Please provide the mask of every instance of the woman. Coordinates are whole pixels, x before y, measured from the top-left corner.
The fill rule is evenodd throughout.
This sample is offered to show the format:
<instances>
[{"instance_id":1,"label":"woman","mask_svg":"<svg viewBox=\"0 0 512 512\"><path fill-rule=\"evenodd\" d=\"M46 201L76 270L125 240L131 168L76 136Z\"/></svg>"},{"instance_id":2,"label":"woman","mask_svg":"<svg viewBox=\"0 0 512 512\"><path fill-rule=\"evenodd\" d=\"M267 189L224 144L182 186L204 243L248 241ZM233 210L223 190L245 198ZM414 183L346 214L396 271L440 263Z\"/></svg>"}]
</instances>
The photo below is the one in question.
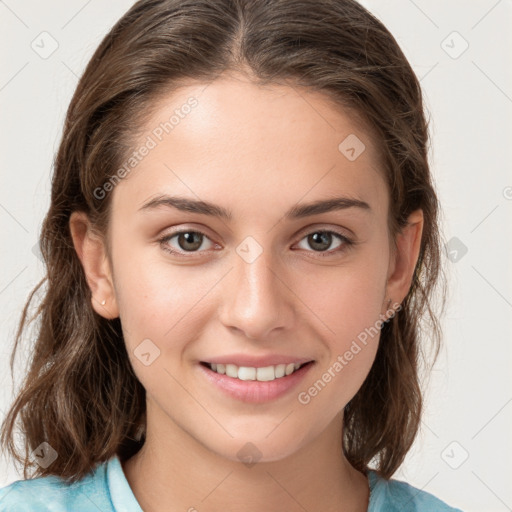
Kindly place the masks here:
<instances>
[{"instance_id":1,"label":"woman","mask_svg":"<svg viewBox=\"0 0 512 512\"><path fill-rule=\"evenodd\" d=\"M439 327L429 304L440 272L438 205L427 162L428 134L419 82L393 37L379 21L354 1L143 0L136 3L109 32L89 62L71 102L55 167L51 203L41 234L41 249L48 268L47 289L40 309L41 323L29 374L4 423L1 437L5 447L39 478L16 482L0 491L0 511L19 503L29 510L43 510L50 501L60 510L337 510L455 510L432 495L390 477L402 463L417 434L421 416L419 322L425 313L433 320L432 340L438 349ZM12 442L14 422L21 419L28 455L19 457Z\"/></svg>"}]
</instances>

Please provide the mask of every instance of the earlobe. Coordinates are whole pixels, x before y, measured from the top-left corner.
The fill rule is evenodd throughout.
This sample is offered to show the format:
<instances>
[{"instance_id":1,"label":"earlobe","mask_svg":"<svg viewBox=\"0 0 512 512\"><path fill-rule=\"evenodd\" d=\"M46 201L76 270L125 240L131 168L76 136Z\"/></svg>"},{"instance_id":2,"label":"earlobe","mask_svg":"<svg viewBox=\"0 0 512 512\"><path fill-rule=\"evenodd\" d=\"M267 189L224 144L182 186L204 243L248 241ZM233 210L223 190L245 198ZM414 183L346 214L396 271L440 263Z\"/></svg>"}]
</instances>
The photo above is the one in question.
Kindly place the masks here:
<instances>
[{"instance_id":1,"label":"earlobe","mask_svg":"<svg viewBox=\"0 0 512 512\"><path fill-rule=\"evenodd\" d=\"M391 297L394 303L401 303L408 293L412 284L412 281L421 246L424 219L422 210L418 209L411 213L408 218L408 222L401 232L396 234L396 249L391 259L390 264L385 297Z\"/></svg>"},{"instance_id":2,"label":"earlobe","mask_svg":"<svg viewBox=\"0 0 512 512\"><path fill-rule=\"evenodd\" d=\"M90 221L86 213L77 211L72 213L70 218L69 225L72 238L75 250L84 270L87 282L91 291L91 303L94 310L103 317L109 319L113 319L119 316L109 261L107 256L103 239L97 234L93 232Z\"/></svg>"}]
</instances>

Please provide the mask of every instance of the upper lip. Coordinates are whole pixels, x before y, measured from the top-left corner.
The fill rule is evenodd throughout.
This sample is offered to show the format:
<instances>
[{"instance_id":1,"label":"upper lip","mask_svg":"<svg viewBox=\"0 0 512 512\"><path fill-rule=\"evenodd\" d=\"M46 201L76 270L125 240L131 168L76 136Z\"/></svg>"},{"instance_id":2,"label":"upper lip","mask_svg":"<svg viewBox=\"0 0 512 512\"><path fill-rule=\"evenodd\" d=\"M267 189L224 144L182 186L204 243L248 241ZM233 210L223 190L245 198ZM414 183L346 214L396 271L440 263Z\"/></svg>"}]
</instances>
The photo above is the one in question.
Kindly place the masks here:
<instances>
[{"instance_id":1,"label":"upper lip","mask_svg":"<svg viewBox=\"0 0 512 512\"><path fill-rule=\"evenodd\" d=\"M263 356L252 356L245 354L232 354L230 355L218 356L202 360L202 362L218 364L233 364L239 367L259 367L274 366L280 364L298 363L303 364L314 360L310 358L304 358L291 355L277 354L271 354Z\"/></svg>"}]
</instances>

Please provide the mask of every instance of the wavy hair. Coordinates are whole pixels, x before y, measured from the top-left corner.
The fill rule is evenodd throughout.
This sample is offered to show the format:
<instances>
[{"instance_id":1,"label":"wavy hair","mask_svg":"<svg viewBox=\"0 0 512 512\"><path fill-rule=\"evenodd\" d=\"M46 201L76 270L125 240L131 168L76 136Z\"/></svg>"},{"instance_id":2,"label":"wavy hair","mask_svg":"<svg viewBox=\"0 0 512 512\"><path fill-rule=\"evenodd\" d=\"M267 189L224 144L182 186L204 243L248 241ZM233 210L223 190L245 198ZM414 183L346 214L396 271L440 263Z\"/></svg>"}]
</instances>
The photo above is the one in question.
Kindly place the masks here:
<instances>
[{"instance_id":1,"label":"wavy hair","mask_svg":"<svg viewBox=\"0 0 512 512\"><path fill-rule=\"evenodd\" d=\"M342 446L348 460L357 470L366 471L371 461L381 476L389 479L402 463L419 430L423 403L420 370L427 358L422 348L434 347L433 363L437 358L441 341L440 325L433 306L442 273L438 202L428 163L429 136L420 83L393 36L380 21L354 0L141 0L135 3L105 36L86 67L67 110L63 132L54 162L50 205L40 233L40 247L47 273L31 292L22 313L10 361L12 374L14 359L23 332L32 321L38 320L27 373L1 426L1 448L22 465L25 479L29 469L35 469L33 476L57 475L70 482L79 480L98 464L117 454L123 461L139 451L145 440L145 390L136 377L128 359L119 318L107 321L92 309L90 290L70 236L69 219L73 211L85 211L100 234L108 229L111 194L100 200L94 192L116 174L158 99L187 82L210 82L226 71L242 71L257 84L288 84L319 92L363 122L380 154L380 166L390 193L389 232L393 238L406 224L409 213L421 208L425 218L420 251L411 286L398 314L382 326L376 359L363 385L345 408ZM29 454L43 442L49 443L59 456L46 469L35 464ZM28 319L29 306L40 287L43 294L35 314ZM23 442L20 450L14 445L15 428L21 429Z\"/></svg>"}]
</instances>

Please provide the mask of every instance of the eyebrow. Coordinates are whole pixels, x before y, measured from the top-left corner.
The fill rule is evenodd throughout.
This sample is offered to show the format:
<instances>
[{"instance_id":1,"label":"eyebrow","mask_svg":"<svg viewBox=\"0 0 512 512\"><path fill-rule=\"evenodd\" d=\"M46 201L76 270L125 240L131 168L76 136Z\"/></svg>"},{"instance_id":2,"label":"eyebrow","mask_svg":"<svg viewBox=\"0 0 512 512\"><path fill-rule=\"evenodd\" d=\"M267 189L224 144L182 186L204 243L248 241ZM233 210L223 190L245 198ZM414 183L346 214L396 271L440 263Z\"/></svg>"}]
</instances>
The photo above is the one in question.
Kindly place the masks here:
<instances>
[{"instance_id":1,"label":"eyebrow","mask_svg":"<svg viewBox=\"0 0 512 512\"><path fill-rule=\"evenodd\" d=\"M162 206L173 208L181 211L195 213L220 218L228 221L232 220L232 215L231 211L220 206L206 201L190 199L182 197L164 195L160 195L144 203L138 211L146 211L156 209ZM358 199L347 197L336 197L330 199L313 201L314 202L295 205L286 212L284 217L289 220L300 219L306 217L329 212L351 208L358 208L370 212L372 207L366 202Z\"/></svg>"}]
</instances>

